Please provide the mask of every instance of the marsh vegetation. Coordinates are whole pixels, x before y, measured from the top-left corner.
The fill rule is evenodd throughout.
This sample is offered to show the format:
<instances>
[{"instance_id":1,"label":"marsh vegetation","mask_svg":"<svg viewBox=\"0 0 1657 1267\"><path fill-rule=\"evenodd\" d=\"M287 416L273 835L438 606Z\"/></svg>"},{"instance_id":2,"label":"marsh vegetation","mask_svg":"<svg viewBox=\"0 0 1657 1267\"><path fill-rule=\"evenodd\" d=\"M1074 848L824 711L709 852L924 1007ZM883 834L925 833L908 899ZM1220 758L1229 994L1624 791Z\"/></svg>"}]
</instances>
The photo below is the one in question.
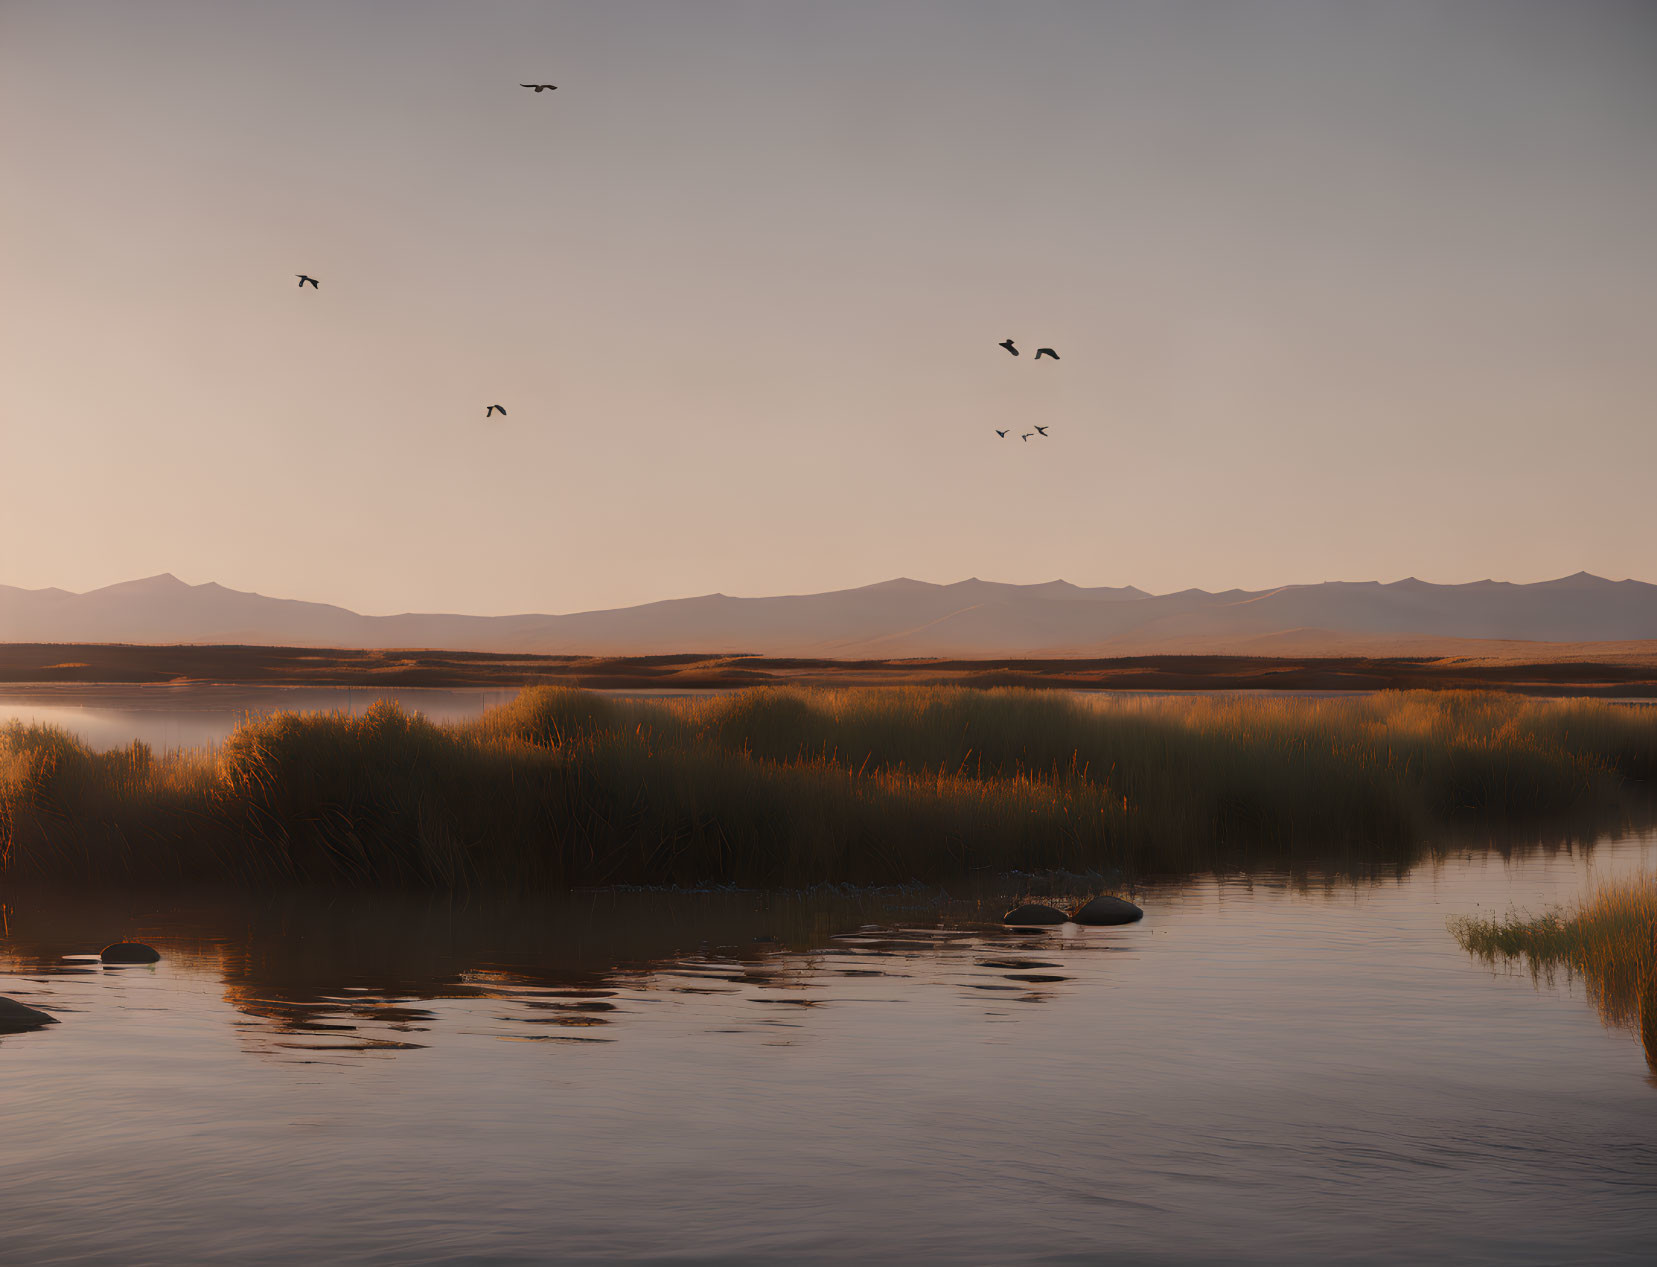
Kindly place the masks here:
<instances>
[{"instance_id":1,"label":"marsh vegetation","mask_svg":"<svg viewBox=\"0 0 1657 1267\"><path fill-rule=\"evenodd\" d=\"M1451 930L1465 949L1488 962L1522 962L1537 981L1551 981L1560 975L1582 983L1606 1025L1640 1033L1649 1065L1657 1071L1657 874L1649 874L1602 885L1571 907L1530 915L1513 912L1497 918L1460 917L1449 922Z\"/></svg>"},{"instance_id":2,"label":"marsh vegetation","mask_svg":"<svg viewBox=\"0 0 1657 1267\"><path fill-rule=\"evenodd\" d=\"M621 883L791 885L821 882L886 883L1016 869L1114 870L1137 875L1256 865L1358 869L1408 863L1425 843L1456 832L1604 831L1646 805L1657 776L1657 711L1476 693L1389 693L1350 699L1090 698L1007 689L752 690L712 698L630 701L564 688L538 687L473 721L439 725L385 703L364 714L286 713L248 720L218 749L156 754L143 744L100 754L54 727L14 725L0 731L0 864L7 875L49 878L276 878L351 884L453 887L490 883L548 887Z\"/></svg>"}]
</instances>

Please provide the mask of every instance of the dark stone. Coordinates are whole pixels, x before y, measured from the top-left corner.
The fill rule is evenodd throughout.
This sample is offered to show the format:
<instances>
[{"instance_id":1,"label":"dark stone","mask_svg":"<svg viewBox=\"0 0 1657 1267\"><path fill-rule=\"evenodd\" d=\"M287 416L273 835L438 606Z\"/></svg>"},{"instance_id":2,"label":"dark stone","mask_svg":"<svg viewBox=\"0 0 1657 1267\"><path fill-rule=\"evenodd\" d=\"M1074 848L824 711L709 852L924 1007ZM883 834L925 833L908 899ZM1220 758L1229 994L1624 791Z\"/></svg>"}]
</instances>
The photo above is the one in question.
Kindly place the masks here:
<instances>
[{"instance_id":1,"label":"dark stone","mask_svg":"<svg viewBox=\"0 0 1657 1267\"><path fill-rule=\"evenodd\" d=\"M142 964L154 964L162 958L154 948L142 943L130 942L118 942L105 947L99 955L103 963L123 965Z\"/></svg>"},{"instance_id":2,"label":"dark stone","mask_svg":"<svg viewBox=\"0 0 1657 1267\"><path fill-rule=\"evenodd\" d=\"M1144 911L1133 903L1111 896L1100 896L1077 909L1071 917L1077 924L1098 926L1127 924L1143 918Z\"/></svg>"},{"instance_id":3,"label":"dark stone","mask_svg":"<svg viewBox=\"0 0 1657 1267\"><path fill-rule=\"evenodd\" d=\"M1003 918L1003 924L1017 926L1056 925L1068 922L1069 918L1062 910L1043 904L1026 904L1015 908L1006 913Z\"/></svg>"},{"instance_id":4,"label":"dark stone","mask_svg":"<svg viewBox=\"0 0 1657 1267\"><path fill-rule=\"evenodd\" d=\"M49 1014L6 997L0 996L0 1034L17 1033L40 1028L46 1025L58 1023L57 1019Z\"/></svg>"}]
</instances>

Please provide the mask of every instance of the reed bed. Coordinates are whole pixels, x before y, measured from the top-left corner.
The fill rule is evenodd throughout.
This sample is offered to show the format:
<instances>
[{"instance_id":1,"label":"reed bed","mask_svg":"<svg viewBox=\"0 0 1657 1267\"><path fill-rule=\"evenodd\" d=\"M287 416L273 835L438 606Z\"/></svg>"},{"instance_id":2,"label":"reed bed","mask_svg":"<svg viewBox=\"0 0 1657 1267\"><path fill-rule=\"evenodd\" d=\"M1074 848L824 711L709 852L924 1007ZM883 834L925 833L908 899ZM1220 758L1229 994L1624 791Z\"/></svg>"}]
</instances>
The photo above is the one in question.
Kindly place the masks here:
<instances>
[{"instance_id":1,"label":"reed bed","mask_svg":"<svg viewBox=\"0 0 1657 1267\"><path fill-rule=\"evenodd\" d=\"M1532 916L1512 913L1500 918L1458 917L1448 927L1465 949L1490 963L1520 961L1527 966L1534 980L1551 980L1561 971L1570 979L1581 979L1606 1025L1636 1031L1641 1035L1649 1065L1657 1071L1657 875L1648 874L1602 885L1573 907Z\"/></svg>"},{"instance_id":2,"label":"reed bed","mask_svg":"<svg viewBox=\"0 0 1657 1267\"><path fill-rule=\"evenodd\" d=\"M537 887L617 883L794 885L821 882L888 883L1018 869L1168 873L1251 865L1353 869L1408 863L1425 843L1458 829L1533 831L1560 822L1588 832L1621 822L1657 785L1657 711L1489 694L1393 693L1354 699L1086 698L1028 691L909 688L810 691L764 688L702 699L631 701L563 688L535 687L473 722L441 726L383 703L364 715L284 714L248 720L218 750L154 755L144 746L97 754L57 729L13 725L0 731L0 875L102 879L194 877L455 888L484 883Z\"/></svg>"}]
</instances>

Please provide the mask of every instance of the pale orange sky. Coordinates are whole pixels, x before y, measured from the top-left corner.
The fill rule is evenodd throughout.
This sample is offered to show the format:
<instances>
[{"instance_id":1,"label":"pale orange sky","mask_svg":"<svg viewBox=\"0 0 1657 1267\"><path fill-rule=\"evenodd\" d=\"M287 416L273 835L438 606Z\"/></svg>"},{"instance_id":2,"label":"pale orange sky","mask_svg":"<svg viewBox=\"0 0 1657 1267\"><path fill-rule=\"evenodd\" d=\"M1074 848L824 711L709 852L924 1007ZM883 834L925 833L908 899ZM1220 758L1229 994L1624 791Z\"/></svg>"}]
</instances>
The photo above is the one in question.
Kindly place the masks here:
<instances>
[{"instance_id":1,"label":"pale orange sky","mask_svg":"<svg viewBox=\"0 0 1657 1267\"><path fill-rule=\"evenodd\" d=\"M80 589L158 572L367 610L570 611L690 594L803 592L907 576L1219 588L1329 579L1532 580L1579 570L1657 580L1657 5L1633 1L981 3L919 2L446 3L2 0L0 46L0 584Z\"/></svg>"}]
</instances>

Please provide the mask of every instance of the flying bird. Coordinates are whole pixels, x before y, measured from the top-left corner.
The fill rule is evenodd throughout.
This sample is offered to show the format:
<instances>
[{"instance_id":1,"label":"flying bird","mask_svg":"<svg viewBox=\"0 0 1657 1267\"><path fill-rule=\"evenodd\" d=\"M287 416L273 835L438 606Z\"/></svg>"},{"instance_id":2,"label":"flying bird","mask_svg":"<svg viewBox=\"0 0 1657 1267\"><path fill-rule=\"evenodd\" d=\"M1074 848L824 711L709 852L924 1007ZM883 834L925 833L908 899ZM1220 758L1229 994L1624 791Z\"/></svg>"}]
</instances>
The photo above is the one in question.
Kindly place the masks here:
<instances>
[{"instance_id":1,"label":"flying bird","mask_svg":"<svg viewBox=\"0 0 1657 1267\"><path fill-rule=\"evenodd\" d=\"M492 416L495 411L499 411L503 417L508 413L502 406L496 405L489 405L486 410L486 419Z\"/></svg>"},{"instance_id":2,"label":"flying bird","mask_svg":"<svg viewBox=\"0 0 1657 1267\"><path fill-rule=\"evenodd\" d=\"M1047 426L1036 425L1034 431L1044 437L1047 435Z\"/></svg>"},{"instance_id":3,"label":"flying bird","mask_svg":"<svg viewBox=\"0 0 1657 1267\"><path fill-rule=\"evenodd\" d=\"M537 93L547 90L556 90L557 85L549 84L521 84L522 87L531 88Z\"/></svg>"},{"instance_id":4,"label":"flying bird","mask_svg":"<svg viewBox=\"0 0 1657 1267\"><path fill-rule=\"evenodd\" d=\"M1000 437L1004 438L1008 434L1008 430L996 429L996 434Z\"/></svg>"},{"instance_id":5,"label":"flying bird","mask_svg":"<svg viewBox=\"0 0 1657 1267\"><path fill-rule=\"evenodd\" d=\"M1023 433L1020 439L1027 442L1033 433Z\"/></svg>"},{"instance_id":6,"label":"flying bird","mask_svg":"<svg viewBox=\"0 0 1657 1267\"><path fill-rule=\"evenodd\" d=\"M1044 355L1048 356L1056 360L1060 359L1057 353L1051 348L1044 347L1038 349L1035 355L1035 360L1039 360Z\"/></svg>"},{"instance_id":7,"label":"flying bird","mask_svg":"<svg viewBox=\"0 0 1657 1267\"><path fill-rule=\"evenodd\" d=\"M1020 354L1014 343L1013 339L1010 338L997 345L1006 349L1008 352L1016 357Z\"/></svg>"},{"instance_id":8,"label":"flying bird","mask_svg":"<svg viewBox=\"0 0 1657 1267\"><path fill-rule=\"evenodd\" d=\"M308 281L314 289L319 289L317 279L301 274L302 275L295 275L299 278L298 287L302 289Z\"/></svg>"}]
</instances>

